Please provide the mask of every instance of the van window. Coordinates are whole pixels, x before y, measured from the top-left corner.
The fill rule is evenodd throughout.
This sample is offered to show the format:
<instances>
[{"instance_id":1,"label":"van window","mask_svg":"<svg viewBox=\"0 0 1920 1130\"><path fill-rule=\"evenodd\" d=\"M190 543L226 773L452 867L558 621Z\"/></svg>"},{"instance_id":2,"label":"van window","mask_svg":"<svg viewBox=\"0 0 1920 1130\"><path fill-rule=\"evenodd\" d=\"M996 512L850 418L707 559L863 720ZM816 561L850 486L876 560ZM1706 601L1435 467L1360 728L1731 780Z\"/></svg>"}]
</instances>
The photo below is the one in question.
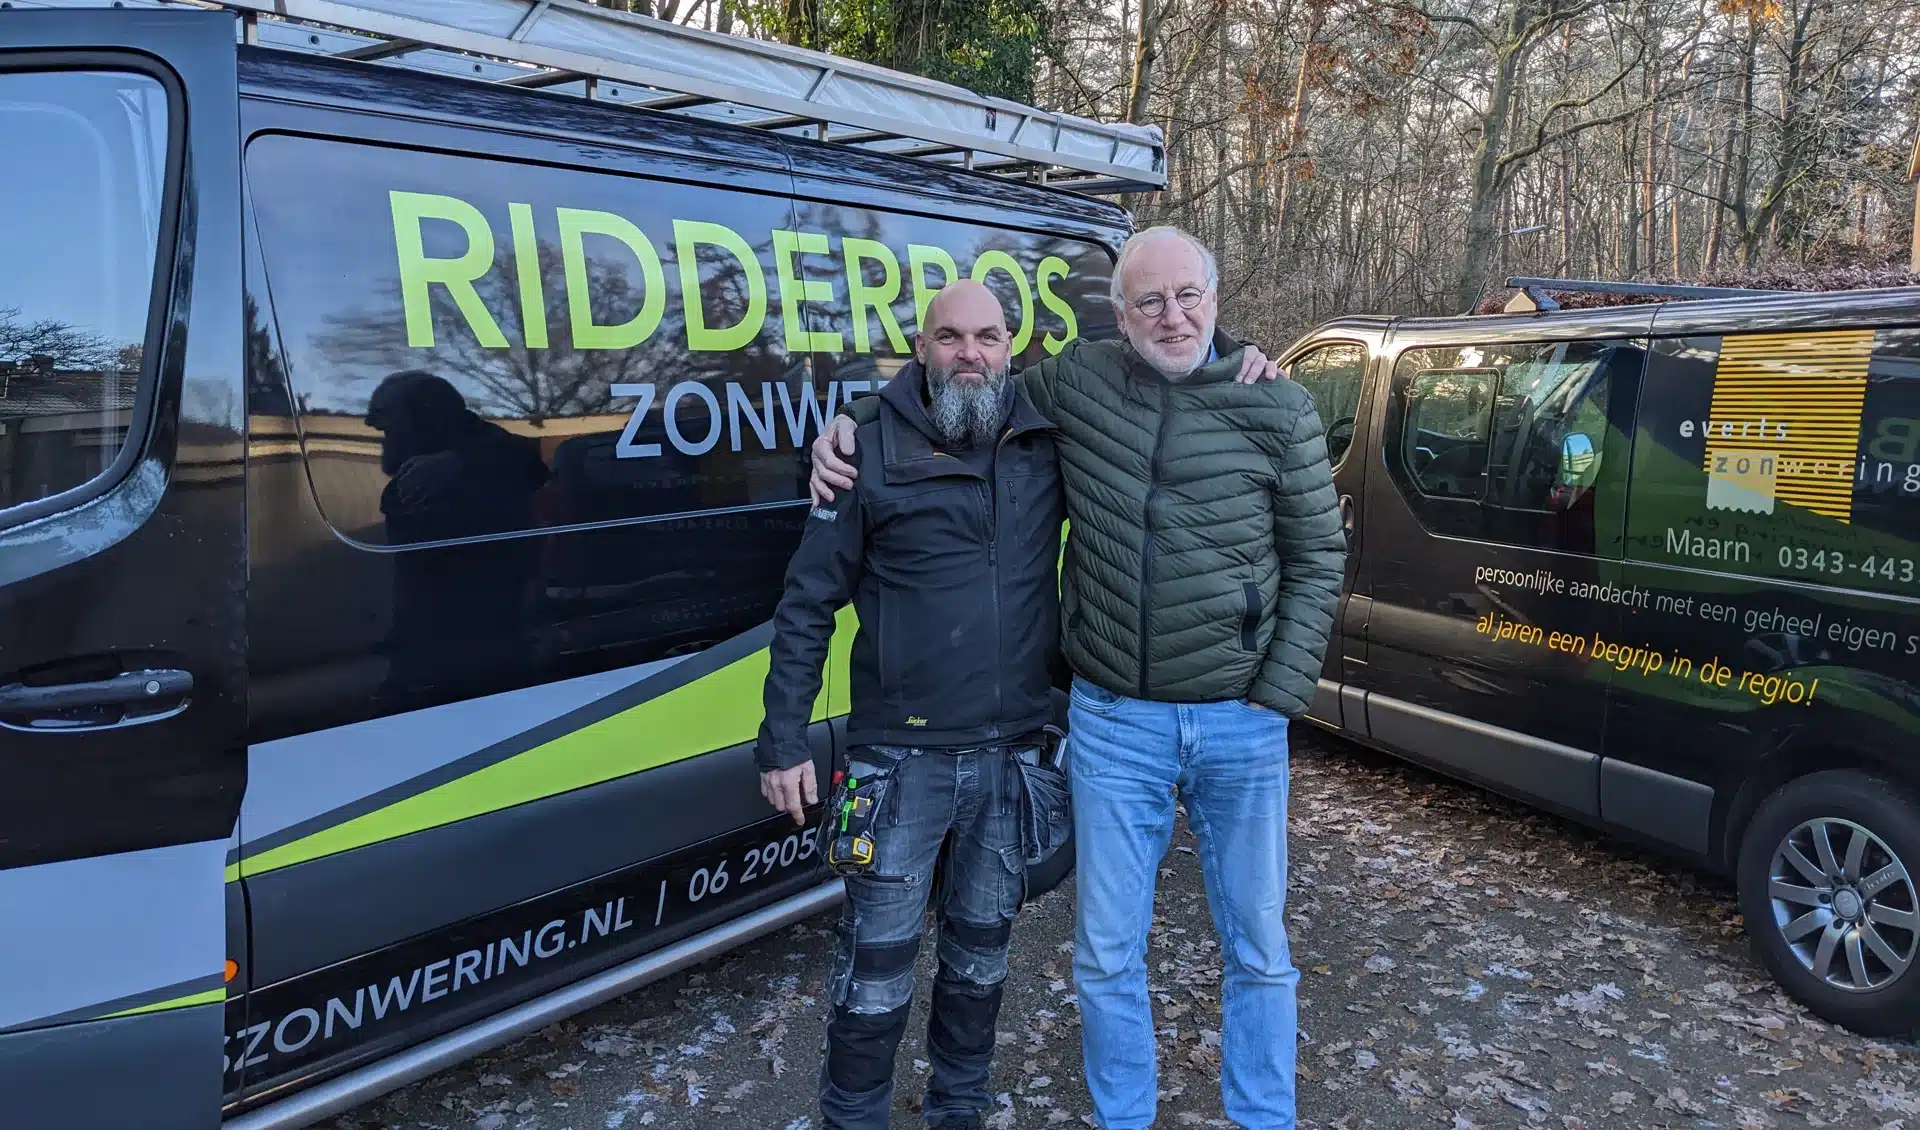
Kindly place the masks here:
<instances>
[{"instance_id":1,"label":"van window","mask_svg":"<svg viewBox=\"0 0 1920 1130\"><path fill-rule=\"evenodd\" d=\"M40 501L86 484L109 470L126 440L138 394L161 219L168 152L167 92L152 78L129 73L75 72L0 73L0 138L4 138L6 172L0 175L0 211L6 233L0 240L0 510Z\"/></svg>"},{"instance_id":2,"label":"van window","mask_svg":"<svg viewBox=\"0 0 1920 1130\"><path fill-rule=\"evenodd\" d=\"M1627 552L1636 560L1908 596L1920 595L1920 328L1747 334L1661 343L1640 412L1631 489Z\"/></svg>"},{"instance_id":3,"label":"van window","mask_svg":"<svg viewBox=\"0 0 1920 1130\"><path fill-rule=\"evenodd\" d=\"M1401 426L1390 429L1388 460L1411 507L1433 532L1557 551L1591 553L1596 547L1596 493L1602 485L1610 448L1625 449L1624 435L1613 423L1622 406L1629 408L1645 350L1637 343L1620 341L1574 341L1557 343L1430 348L1406 351L1395 366ZM1625 400L1616 405L1615 385L1626 384Z\"/></svg>"},{"instance_id":4,"label":"van window","mask_svg":"<svg viewBox=\"0 0 1920 1130\"><path fill-rule=\"evenodd\" d=\"M857 212L843 228L783 198L715 186L270 134L248 145L247 167L273 310L315 493L328 522L348 538L370 545L420 544L551 527L751 510L806 500L806 446L844 399L889 378L907 358L918 311L944 281L971 274L1005 290L1025 323L1016 342L1035 360L1078 332L1066 295L1091 272L1104 294L1106 261L1057 255L1046 241L952 222Z\"/></svg>"},{"instance_id":5,"label":"van window","mask_svg":"<svg viewBox=\"0 0 1920 1130\"><path fill-rule=\"evenodd\" d=\"M1318 347L1296 359L1289 367L1289 377L1310 392L1326 435L1330 461L1337 466L1351 442L1364 381L1367 352L1365 347L1356 343L1340 342Z\"/></svg>"},{"instance_id":6,"label":"van window","mask_svg":"<svg viewBox=\"0 0 1920 1130\"><path fill-rule=\"evenodd\" d=\"M1459 362L1481 360L1476 351L1430 349L1410 351L1398 364L1404 379L1404 427L1398 457L1419 493L1431 498L1476 500L1484 495L1491 410L1498 386L1498 370Z\"/></svg>"}]
</instances>

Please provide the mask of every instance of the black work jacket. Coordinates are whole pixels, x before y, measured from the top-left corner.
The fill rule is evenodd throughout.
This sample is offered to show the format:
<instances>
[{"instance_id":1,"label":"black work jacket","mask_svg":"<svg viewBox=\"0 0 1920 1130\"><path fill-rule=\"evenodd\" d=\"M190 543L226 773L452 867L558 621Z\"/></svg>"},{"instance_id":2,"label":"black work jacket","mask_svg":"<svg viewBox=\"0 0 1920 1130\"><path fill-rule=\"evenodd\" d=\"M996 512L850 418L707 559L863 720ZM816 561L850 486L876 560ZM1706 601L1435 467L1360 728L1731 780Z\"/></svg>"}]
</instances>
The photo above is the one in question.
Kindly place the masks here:
<instances>
[{"instance_id":1,"label":"black work jacket","mask_svg":"<svg viewBox=\"0 0 1920 1130\"><path fill-rule=\"evenodd\" d=\"M837 611L851 599L860 624L851 651L848 743L959 749L1008 741L1037 730L1051 720L1051 670L1059 637L1058 564L1065 511L1052 425L1018 392L991 458L964 458L944 451L922 403L923 372L912 362L881 391L879 418L856 431L856 486L810 512L776 612L756 759L762 769L790 768L811 757L807 738Z\"/></svg>"}]
</instances>

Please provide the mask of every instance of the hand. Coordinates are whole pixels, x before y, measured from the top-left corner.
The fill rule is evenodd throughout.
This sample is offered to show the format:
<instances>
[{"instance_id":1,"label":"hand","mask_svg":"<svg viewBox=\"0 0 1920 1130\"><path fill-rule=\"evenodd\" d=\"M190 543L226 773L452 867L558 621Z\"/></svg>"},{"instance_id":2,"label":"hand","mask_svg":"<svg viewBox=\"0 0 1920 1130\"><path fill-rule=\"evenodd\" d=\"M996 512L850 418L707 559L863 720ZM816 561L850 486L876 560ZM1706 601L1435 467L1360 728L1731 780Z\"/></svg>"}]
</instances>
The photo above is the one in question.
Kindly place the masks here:
<instances>
[{"instance_id":1,"label":"hand","mask_svg":"<svg viewBox=\"0 0 1920 1130\"><path fill-rule=\"evenodd\" d=\"M463 461L457 452L448 450L408 459L393 477L393 483L400 501L409 506L416 506L442 494L457 482L463 470Z\"/></svg>"},{"instance_id":2,"label":"hand","mask_svg":"<svg viewBox=\"0 0 1920 1130\"><path fill-rule=\"evenodd\" d=\"M834 489L851 489L858 473L851 463L841 458L842 453L850 459L855 450L855 426L852 420L837 414L830 420L811 446L812 473L808 482L812 504L817 506L834 500Z\"/></svg>"},{"instance_id":3,"label":"hand","mask_svg":"<svg viewBox=\"0 0 1920 1130\"><path fill-rule=\"evenodd\" d=\"M1275 361L1266 357L1257 346L1249 344L1242 349L1242 364L1240 372L1236 378L1236 383L1249 384L1278 379L1284 375Z\"/></svg>"},{"instance_id":4,"label":"hand","mask_svg":"<svg viewBox=\"0 0 1920 1130\"><path fill-rule=\"evenodd\" d=\"M810 760L788 769L763 771L760 776L760 793L775 809L789 814L797 825L805 825L804 807L819 801L814 763Z\"/></svg>"}]
</instances>

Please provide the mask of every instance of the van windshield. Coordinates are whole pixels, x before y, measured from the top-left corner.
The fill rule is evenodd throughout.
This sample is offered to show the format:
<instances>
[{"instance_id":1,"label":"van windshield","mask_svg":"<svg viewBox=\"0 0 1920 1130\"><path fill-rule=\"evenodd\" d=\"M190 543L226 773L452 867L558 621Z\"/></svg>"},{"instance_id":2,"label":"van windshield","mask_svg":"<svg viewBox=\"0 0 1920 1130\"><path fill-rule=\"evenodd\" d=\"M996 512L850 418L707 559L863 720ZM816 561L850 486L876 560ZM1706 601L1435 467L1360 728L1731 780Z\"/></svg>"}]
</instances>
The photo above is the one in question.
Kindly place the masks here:
<instances>
[{"instance_id":1,"label":"van windshield","mask_svg":"<svg viewBox=\"0 0 1920 1130\"><path fill-rule=\"evenodd\" d=\"M0 243L0 513L85 485L111 467L126 439L137 397L161 219L167 150L167 97L159 82L144 76L118 72L55 71L0 74L0 137L6 138L7 172L0 176L0 209L7 235Z\"/></svg>"}]
</instances>

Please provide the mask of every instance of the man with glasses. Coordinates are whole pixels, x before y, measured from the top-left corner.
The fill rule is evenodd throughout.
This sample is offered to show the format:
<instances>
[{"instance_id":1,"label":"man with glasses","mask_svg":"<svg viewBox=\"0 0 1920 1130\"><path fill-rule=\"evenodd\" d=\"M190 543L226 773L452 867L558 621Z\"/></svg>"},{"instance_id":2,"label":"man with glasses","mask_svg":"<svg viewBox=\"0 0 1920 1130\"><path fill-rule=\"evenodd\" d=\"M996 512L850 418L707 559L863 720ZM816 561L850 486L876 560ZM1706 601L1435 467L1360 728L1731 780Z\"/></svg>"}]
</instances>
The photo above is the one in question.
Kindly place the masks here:
<instances>
[{"instance_id":1,"label":"man with glasses","mask_svg":"<svg viewBox=\"0 0 1920 1130\"><path fill-rule=\"evenodd\" d=\"M1054 423L1070 526L1062 588L1063 647L1074 673L1069 751L1077 846L1075 979L1080 1001L1085 1069L1097 1125L1107 1130L1145 1130L1156 1117L1157 1068L1145 962L1157 870L1171 836L1177 793L1194 831L1224 963L1222 1096L1227 1117L1246 1130L1292 1130L1298 983L1284 926L1289 720L1305 713L1314 697L1343 574L1344 537L1320 420L1305 389L1291 382L1245 384L1238 345L1215 334L1218 270L1207 248L1179 229L1159 226L1131 237L1115 265L1111 296L1125 342L1075 342L1022 375L1031 402ZM852 485L850 421L837 421L813 446L815 496ZM856 420L873 411L862 400L845 410Z\"/></svg>"}]
</instances>

